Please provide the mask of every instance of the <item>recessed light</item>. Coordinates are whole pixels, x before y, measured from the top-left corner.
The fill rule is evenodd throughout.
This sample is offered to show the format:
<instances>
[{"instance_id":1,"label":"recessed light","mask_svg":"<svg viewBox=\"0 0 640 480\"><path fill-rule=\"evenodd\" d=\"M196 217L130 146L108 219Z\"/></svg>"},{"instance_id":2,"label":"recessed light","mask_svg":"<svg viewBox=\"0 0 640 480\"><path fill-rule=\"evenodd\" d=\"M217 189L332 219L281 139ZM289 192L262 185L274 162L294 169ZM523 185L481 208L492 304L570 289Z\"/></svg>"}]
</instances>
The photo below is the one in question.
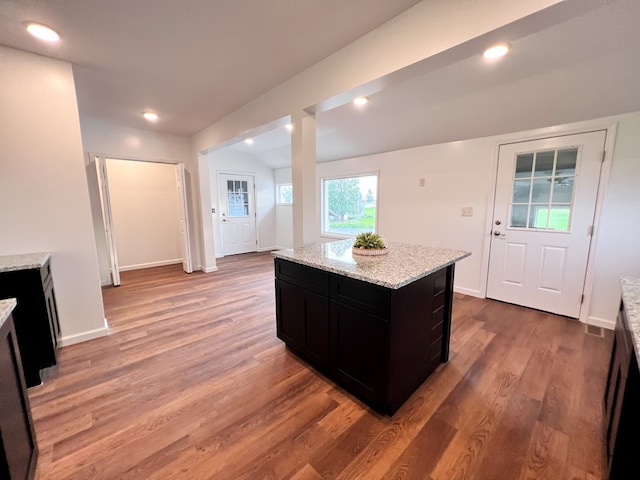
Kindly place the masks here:
<instances>
[{"instance_id":1,"label":"recessed light","mask_svg":"<svg viewBox=\"0 0 640 480\"><path fill-rule=\"evenodd\" d=\"M354 104L357 105L365 105L369 101L367 97L362 96L360 97L356 97L353 101Z\"/></svg>"},{"instance_id":2,"label":"recessed light","mask_svg":"<svg viewBox=\"0 0 640 480\"><path fill-rule=\"evenodd\" d=\"M49 42L57 42L60 38L58 33L51 28L45 25L37 23L31 22L26 25L27 31L33 36L41 40Z\"/></svg>"},{"instance_id":3,"label":"recessed light","mask_svg":"<svg viewBox=\"0 0 640 480\"><path fill-rule=\"evenodd\" d=\"M244 140L245 143L249 145L251 145L255 142L254 141L252 138L248 138Z\"/></svg>"},{"instance_id":4,"label":"recessed light","mask_svg":"<svg viewBox=\"0 0 640 480\"><path fill-rule=\"evenodd\" d=\"M500 44L491 47L484 51L483 56L488 59L494 59L499 58L505 55L509 50L509 46L505 44Z\"/></svg>"},{"instance_id":5,"label":"recessed light","mask_svg":"<svg viewBox=\"0 0 640 480\"><path fill-rule=\"evenodd\" d=\"M293 129L293 124L291 123L289 123L285 125L285 127L288 131L292 131Z\"/></svg>"},{"instance_id":6,"label":"recessed light","mask_svg":"<svg viewBox=\"0 0 640 480\"><path fill-rule=\"evenodd\" d=\"M144 112L143 115L144 118L149 121L157 121L158 119L158 114L157 114L153 112Z\"/></svg>"}]
</instances>

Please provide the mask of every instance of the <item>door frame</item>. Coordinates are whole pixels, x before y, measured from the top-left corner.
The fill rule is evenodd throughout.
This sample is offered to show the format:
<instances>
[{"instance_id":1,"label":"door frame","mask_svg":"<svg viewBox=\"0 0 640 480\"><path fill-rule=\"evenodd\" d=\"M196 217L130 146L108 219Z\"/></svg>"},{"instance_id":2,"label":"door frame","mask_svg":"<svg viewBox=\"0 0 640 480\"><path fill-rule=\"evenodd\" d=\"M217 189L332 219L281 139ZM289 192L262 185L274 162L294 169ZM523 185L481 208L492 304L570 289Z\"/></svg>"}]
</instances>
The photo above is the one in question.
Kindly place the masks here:
<instances>
[{"instance_id":1,"label":"door frame","mask_svg":"<svg viewBox=\"0 0 640 480\"><path fill-rule=\"evenodd\" d=\"M183 252L183 270L187 273L192 273L193 269L190 239L191 240L188 210L188 198L185 178L184 174L186 170L183 162L164 160L132 157L126 156L89 153L89 161L95 163L104 231L107 247L107 258L109 265L112 286L120 286L119 266L115 242L113 236L113 224L111 212L111 202L106 169L106 159L154 163L172 165L176 168L176 186L178 195L179 209L184 218L184 229L181 239L184 245Z\"/></svg>"},{"instance_id":2,"label":"door frame","mask_svg":"<svg viewBox=\"0 0 640 480\"><path fill-rule=\"evenodd\" d=\"M259 236L259 224L257 216L257 212L259 211L259 205L257 191L257 172L232 171L224 169L226 170L216 170L217 207L212 205L211 209L216 208L216 212L212 214L212 220L214 231L219 232L220 246L216 250L215 258L224 258L224 239L222 229L218 217L222 202L222 193L220 189L220 175L230 175L249 176L253 178L254 193L253 191L254 208L256 251L260 251Z\"/></svg>"},{"instance_id":3,"label":"door frame","mask_svg":"<svg viewBox=\"0 0 640 480\"><path fill-rule=\"evenodd\" d=\"M605 131L604 157L599 180L593 223L594 227L589 250L583 290L584 300L581 306L578 320L583 323L610 328L609 322L589 318L589 314L595 273L595 253L597 249L598 237L603 203L605 198L610 176L614 151L618 122L605 119L581 122L573 124L543 128L525 132L520 132L503 136L494 143L492 156L490 193L487 197L485 223L486 227L484 237L481 265L481 283L480 294L486 299L489 270L489 258L493 227L492 220L494 215L500 146L543 139L602 131Z\"/></svg>"}]
</instances>

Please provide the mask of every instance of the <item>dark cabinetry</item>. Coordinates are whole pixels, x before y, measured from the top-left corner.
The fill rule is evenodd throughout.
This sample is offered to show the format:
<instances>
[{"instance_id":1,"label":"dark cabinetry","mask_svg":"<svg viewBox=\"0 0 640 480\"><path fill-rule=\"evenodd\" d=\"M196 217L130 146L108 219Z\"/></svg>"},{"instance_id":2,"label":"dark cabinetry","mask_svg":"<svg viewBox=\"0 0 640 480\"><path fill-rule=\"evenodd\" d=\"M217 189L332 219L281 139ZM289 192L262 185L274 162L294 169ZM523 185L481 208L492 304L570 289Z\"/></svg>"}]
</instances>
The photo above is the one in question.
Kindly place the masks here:
<instances>
[{"instance_id":1,"label":"dark cabinetry","mask_svg":"<svg viewBox=\"0 0 640 480\"><path fill-rule=\"evenodd\" d=\"M9 298L16 298L17 306L13 313L17 337L22 359L26 385L30 387L41 383L40 371L57 363L56 351L60 330L50 265L48 259L41 268L32 268L0 272L0 299Z\"/></svg>"},{"instance_id":2,"label":"dark cabinetry","mask_svg":"<svg viewBox=\"0 0 640 480\"><path fill-rule=\"evenodd\" d=\"M608 465L611 479L628 478L628 473L635 470L637 465L636 456L637 434L640 427L640 375L632 335L630 330L626 310L622 301L617 319L610 366L604 402L605 412L606 441Z\"/></svg>"},{"instance_id":3,"label":"dark cabinetry","mask_svg":"<svg viewBox=\"0 0 640 480\"><path fill-rule=\"evenodd\" d=\"M275 259L277 334L288 346L327 375L376 408L386 413L394 413L438 365L448 360L453 276L453 264L398 289L391 289L280 259Z\"/></svg>"},{"instance_id":4,"label":"dark cabinetry","mask_svg":"<svg viewBox=\"0 0 640 480\"><path fill-rule=\"evenodd\" d=\"M10 315L0 327L0 478L10 480L24 480L34 478L37 450L33 426L20 358L20 353L16 340L16 336L12 317Z\"/></svg>"}]
</instances>

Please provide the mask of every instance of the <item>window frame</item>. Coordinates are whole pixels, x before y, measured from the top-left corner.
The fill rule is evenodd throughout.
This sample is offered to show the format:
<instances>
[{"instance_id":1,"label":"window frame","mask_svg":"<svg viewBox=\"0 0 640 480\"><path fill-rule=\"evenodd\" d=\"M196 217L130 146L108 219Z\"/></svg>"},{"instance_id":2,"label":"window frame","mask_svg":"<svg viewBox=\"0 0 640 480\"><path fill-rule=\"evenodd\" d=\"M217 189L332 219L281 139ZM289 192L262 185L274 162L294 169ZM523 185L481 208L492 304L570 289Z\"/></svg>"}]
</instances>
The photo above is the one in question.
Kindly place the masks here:
<instances>
[{"instance_id":1,"label":"window frame","mask_svg":"<svg viewBox=\"0 0 640 480\"><path fill-rule=\"evenodd\" d=\"M368 177L375 176L376 191L375 198L375 211L374 228L368 231L378 232L379 224L379 214L380 172L376 171L371 171L338 175L322 176L320 180L320 231L322 237L341 239L355 238L358 233L350 234L344 234L327 231L328 219L328 197L326 193L326 186L328 181L335 180Z\"/></svg>"},{"instance_id":2,"label":"window frame","mask_svg":"<svg viewBox=\"0 0 640 480\"><path fill-rule=\"evenodd\" d=\"M293 186L291 182L286 182L288 183L277 183L275 187L275 205L284 205L291 206L293 203ZM280 190L281 192L281 187L288 187L286 186L291 187L292 191L292 195L291 200L290 202L282 202L281 199Z\"/></svg>"}]
</instances>

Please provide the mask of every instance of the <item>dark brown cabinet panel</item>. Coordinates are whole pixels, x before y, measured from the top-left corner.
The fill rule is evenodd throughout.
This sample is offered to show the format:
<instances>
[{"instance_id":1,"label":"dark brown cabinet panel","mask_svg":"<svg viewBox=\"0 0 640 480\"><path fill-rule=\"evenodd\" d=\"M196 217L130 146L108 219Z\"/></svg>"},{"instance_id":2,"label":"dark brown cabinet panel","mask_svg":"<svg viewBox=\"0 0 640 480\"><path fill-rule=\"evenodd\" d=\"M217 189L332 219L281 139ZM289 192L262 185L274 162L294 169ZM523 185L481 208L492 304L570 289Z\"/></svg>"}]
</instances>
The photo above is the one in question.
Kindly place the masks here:
<instances>
[{"instance_id":1,"label":"dark brown cabinet panel","mask_svg":"<svg viewBox=\"0 0 640 480\"><path fill-rule=\"evenodd\" d=\"M623 302L617 319L607 385L604 399L607 457L610 475L610 479L627 479L630 472L636 468L637 433L640 428L640 412L637 408L640 404L640 373Z\"/></svg>"},{"instance_id":2,"label":"dark brown cabinet panel","mask_svg":"<svg viewBox=\"0 0 640 480\"><path fill-rule=\"evenodd\" d=\"M393 414L422 383L437 366L448 360L454 266L449 266L398 289L391 289L280 259L275 259L277 334L286 344L332 379L382 412Z\"/></svg>"},{"instance_id":3,"label":"dark brown cabinet panel","mask_svg":"<svg viewBox=\"0 0 640 480\"><path fill-rule=\"evenodd\" d=\"M18 342L20 349L26 383L28 387L41 384L40 371L57 363L56 349L60 331L54 290L49 260L42 268L10 271L0 273L0 299L16 298L17 302L13 315Z\"/></svg>"},{"instance_id":4,"label":"dark brown cabinet panel","mask_svg":"<svg viewBox=\"0 0 640 480\"><path fill-rule=\"evenodd\" d=\"M0 478L10 480L26 480L34 477L37 452L35 437L23 373L12 316L8 317L0 329Z\"/></svg>"}]
</instances>

